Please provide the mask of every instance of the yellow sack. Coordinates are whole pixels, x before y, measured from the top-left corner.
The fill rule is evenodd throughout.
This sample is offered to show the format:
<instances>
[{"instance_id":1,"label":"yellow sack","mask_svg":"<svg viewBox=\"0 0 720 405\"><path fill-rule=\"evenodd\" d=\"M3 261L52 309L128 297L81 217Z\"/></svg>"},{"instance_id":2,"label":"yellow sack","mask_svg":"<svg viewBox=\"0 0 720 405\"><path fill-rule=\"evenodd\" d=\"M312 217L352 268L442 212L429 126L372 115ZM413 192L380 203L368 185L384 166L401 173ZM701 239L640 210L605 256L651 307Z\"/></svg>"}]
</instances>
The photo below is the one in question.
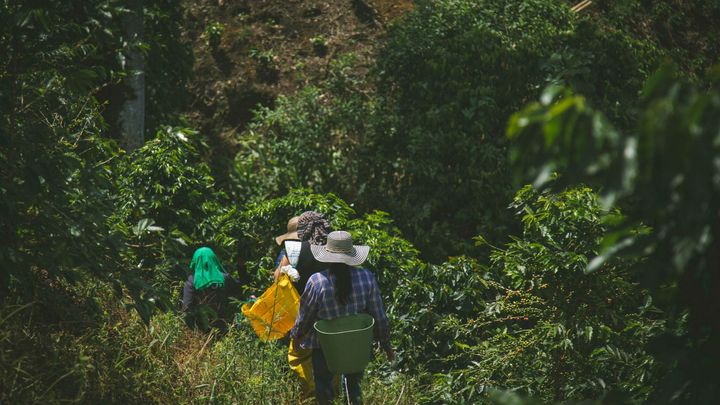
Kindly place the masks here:
<instances>
[{"instance_id":1,"label":"yellow sack","mask_svg":"<svg viewBox=\"0 0 720 405\"><path fill-rule=\"evenodd\" d=\"M242 306L242 313L249 319L254 330L261 340L276 340L285 336L294 325L299 309L299 295L289 278L286 274L281 274L277 281L270 287L253 303L248 303Z\"/></svg>"}]
</instances>

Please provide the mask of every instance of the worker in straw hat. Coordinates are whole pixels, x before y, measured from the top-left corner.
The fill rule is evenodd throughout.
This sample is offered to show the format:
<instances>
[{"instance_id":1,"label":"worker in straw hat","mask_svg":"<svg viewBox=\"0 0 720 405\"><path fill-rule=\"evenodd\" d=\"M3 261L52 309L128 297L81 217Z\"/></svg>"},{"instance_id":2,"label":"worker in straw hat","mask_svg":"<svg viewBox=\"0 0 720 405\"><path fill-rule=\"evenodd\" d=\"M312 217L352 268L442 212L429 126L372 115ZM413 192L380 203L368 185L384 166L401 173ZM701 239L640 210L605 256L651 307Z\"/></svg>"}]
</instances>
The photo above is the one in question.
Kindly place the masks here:
<instances>
[{"instance_id":1,"label":"worker in straw hat","mask_svg":"<svg viewBox=\"0 0 720 405\"><path fill-rule=\"evenodd\" d=\"M324 244L331 227L329 222L321 212L307 211L298 216L291 219L288 223L288 232L275 239L283 248L276 264L275 279L279 277L281 269L291 266L297 271L299 279L292 281L299 294L302 294L307 281L312 274L323 269L323 264L316 261L312 254L310 245ZM288 350L288 360L291 370L299 377L303 398L312 397L315 391L314 379L312 369L312 349L302 349L296 340L291 339Z\"/></svg>"},{"instance_id":2,"label":"worker in straw hat","mask_svg":"<svg viewBox=\"0 0 720 405\"><path fill-rule=\"evenodd\" d=\"M296 322L290 334L293 339L299 340L301 348L312 349L312 360L314 375L316 400L322 404L330 404L335 395L332 382L333 376L328 369L324 355L312 325L318 320L323 319L329 320L348 315L367 313L375 319L374 335L390 360L394 359L394 353L389 340L389 324L383 305L378 284L373 274L369 270L358 267L368 258L369 246L354 245L350 233L343 231L337 231L327 234L327 243L323 245L312 245L311 250L315 259L324 264L325 270L313 274L307 282L300 300L300 308ZM360 382L363 372L345 375L349 400L353 403L361 403Z\"/></svg>"},{"instance_id":3,"label":"worker in straw hat","mask_svg":"<svg viewBox=\"0 0 720 405\"><path fill-rule=\"evenodd\" d=\"M282 244L283 248L276 262L275 279L278 277L283 267L290 265L295 268L299 273L300 279L293 282L299 294L303 293L305 284L310 276L314 273L323 269L323 266L315 260L310 250L310 245L320 245L325 244L328 233L331 232L331 227L329 222L323 214L313 211L306 211L301 214L295 222L294 232L290 232L290 221L288 224L288 233L277 238L279 239L284 237Z\"/></svg>"},{"instance_id":4,"label":"worker in straw hat","mask_svg":"<svg viewBox=\"0 0 720 405\"><path fill-rule=\"evenodd\" d=\"M294 241L299 240L297 229L300 216L294 216L288 221L287 226L287 232L283 234L276 237L275 241L279 246L283 247L275 261L275 267L279 266L283 257L286 256L286 251L284 245L284 241Z\"/></svg>"}]
</instances>

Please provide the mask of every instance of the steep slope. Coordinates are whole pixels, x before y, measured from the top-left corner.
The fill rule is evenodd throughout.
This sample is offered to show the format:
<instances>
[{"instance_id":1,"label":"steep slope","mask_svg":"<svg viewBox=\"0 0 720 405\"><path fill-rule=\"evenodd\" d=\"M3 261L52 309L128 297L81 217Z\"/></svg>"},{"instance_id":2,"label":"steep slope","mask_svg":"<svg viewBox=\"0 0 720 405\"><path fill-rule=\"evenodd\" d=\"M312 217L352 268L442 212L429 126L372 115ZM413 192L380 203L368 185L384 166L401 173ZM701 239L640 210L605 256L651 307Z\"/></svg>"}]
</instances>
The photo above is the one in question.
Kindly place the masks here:
<instances>
[{"instance_id":1,"label":"steep slope","mask_svg":"<svg viewBox=\"0 0 720 405\"><path fill-rule=\"evenodd\" d=\"M276 0L206 0L183 2L185 12L186 40L192 44L194 56L193 79L189 85L192 101L186 114L193 126L209 136L213 145L212 151L231 159L237 149L235 139L252 117L252 110L258 105L271 106L278 95L292 93L302 86L321 80L325 76L330 61L338 55L351 52L362 62L371 60L377 41L390 21L411 8L411 0L392 1L386 0L365 1L359 0L324 1Z\"/></svg>"}]
</instances>

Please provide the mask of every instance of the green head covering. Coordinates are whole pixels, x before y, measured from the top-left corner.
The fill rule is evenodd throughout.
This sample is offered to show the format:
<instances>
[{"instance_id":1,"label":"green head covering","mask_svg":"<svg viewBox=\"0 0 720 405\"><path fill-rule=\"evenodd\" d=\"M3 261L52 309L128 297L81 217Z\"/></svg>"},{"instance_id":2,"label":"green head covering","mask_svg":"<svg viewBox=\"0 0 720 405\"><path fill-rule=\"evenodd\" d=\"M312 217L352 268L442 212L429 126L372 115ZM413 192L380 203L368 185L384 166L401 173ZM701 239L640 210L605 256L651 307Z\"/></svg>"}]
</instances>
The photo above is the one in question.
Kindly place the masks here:
<instances>
[{"instance_id":1,"label":"green head covering","mask_svg":"<svg viewBox=\"0 0 720 405\"><path fill-rule=\"evenodd\" d=\"M207 287L214 285L222 287L224 284L224 278L223 274L224 270L213 250L207 247L203 247L196 250L190 265L190 270L194 272L194 288L197 290L201 290Z\"/></svg>"}]
</instances>

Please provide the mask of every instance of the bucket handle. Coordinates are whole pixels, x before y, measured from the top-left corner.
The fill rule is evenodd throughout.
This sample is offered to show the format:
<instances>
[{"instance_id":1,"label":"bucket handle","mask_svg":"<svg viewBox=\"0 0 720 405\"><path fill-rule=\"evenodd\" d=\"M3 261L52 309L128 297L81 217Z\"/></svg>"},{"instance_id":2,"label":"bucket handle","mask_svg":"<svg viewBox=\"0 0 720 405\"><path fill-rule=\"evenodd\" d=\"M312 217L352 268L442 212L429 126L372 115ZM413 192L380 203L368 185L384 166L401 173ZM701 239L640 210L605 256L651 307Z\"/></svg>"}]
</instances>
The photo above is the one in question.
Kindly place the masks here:
<instances>
[{"instance_id":1,"label":"bucket handle","mask_svg":"<svg viewBox=\"0 0 720 405\"><path fill-rule=\"evenodd\" d=\"M371 316L372 321L369 326L363 328L357 329L349 330L338 332L328 332L322 331L317 328L317 322L313 323L313 327L316 331L325 335L337 335L355 332L364 331L370 328L374 327L375 321L376 320L372 317Z\"/></svg>"}]
</instances>

